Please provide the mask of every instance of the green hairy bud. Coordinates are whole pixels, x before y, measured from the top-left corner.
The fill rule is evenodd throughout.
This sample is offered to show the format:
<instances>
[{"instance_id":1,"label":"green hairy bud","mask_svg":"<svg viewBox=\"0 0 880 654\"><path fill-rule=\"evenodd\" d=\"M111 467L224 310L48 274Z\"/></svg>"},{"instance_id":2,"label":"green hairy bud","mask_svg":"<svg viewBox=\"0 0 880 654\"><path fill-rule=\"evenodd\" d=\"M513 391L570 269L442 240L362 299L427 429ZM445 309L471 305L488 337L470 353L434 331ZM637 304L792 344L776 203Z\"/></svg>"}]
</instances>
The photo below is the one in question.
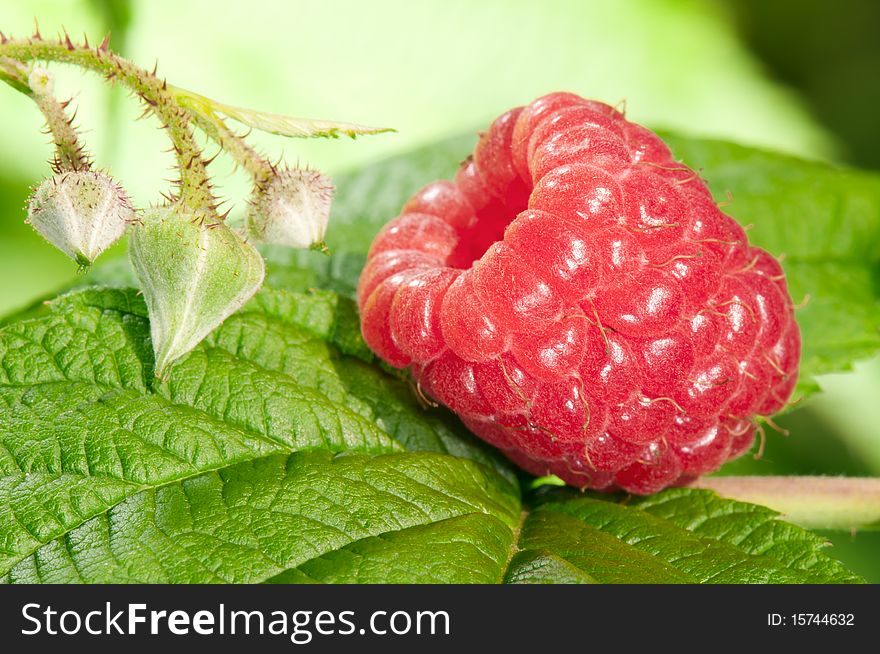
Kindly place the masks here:
<instances>
[{"instance_id":1,"label":"green hairy bud","mask_svg":"<svg viewBox=\"0 0 880 654\"><path fill-rule=\"evenodd\" d=\"M56 174L42 182L29 199L27 222L50 243L54 245L82 266L88 266L105 250L121 237L134 216L133 209L125 191L109 176L102 172L79 171Z\"/></svg>"},{"instance_id":2,"label":"green hairy bud","mask_svg":"<svg viewBox=\"0 0 880 654\"><path fill-rule=\"evenodd\" d=\"M286 169L271 178L270 182L259 191L248 216L248 230L253 237L262 242L283 245L295 248L322 248L328 221L333 190L332 182L317 171L298 169Z\"/></svg>"},{"instance_id":3,"label":"green hairy bud","mask_svg":"<svg viewBox=\"0 0 880 654\"><path fill-rule=\"evenodd\" d=\"M191 351L206 336L254 295L262 285L265 273L263 259L256 249L223 223L200 225L195 217L178 206L150 210L132 230L130 242L130 258L140 282L151 320L151 334L156 361L155 368L157 377L163 377L174 362Z\"/></svg>"}]
</instances>

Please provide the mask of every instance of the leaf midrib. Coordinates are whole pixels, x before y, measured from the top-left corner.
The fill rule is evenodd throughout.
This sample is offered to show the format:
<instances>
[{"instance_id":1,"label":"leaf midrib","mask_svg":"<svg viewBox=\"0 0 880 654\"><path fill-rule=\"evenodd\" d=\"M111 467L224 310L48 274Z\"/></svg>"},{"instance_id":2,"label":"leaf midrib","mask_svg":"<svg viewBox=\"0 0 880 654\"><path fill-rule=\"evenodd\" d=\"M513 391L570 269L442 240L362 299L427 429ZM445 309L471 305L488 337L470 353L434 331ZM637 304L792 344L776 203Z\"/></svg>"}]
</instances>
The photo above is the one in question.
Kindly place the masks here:
<instances>
[{"instance_id":1,"label":"leaf midrib","mask_svg":"<svg viewBox=\"0 0 880 654\"><path fill-rule=\"evenodd\" d=\"M509 546L506 559L500 570L500 575L497 583L503 583L509 570L511 562L516 554L521 551L520 546L520 538L523 527L530 513L525 507L520 512L517 523L512 529L512 537L510 546Z\"/></svg>"}]
</instances>

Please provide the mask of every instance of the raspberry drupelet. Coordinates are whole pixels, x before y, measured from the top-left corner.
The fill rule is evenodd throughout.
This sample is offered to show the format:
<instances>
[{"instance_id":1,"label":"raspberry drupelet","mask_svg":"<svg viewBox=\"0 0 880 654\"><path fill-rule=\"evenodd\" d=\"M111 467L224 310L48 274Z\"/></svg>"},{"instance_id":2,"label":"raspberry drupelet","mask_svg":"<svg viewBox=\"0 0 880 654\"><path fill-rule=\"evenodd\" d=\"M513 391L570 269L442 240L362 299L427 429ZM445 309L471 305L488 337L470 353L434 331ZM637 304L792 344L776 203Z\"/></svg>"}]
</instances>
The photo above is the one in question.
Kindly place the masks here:
<instances>
[{"instance_id":1,"label":"raspberry drupelet","mask_svg":"<svg viewBox=\"0 0 880 654\"><path fill-rule=\"evenodd\" d=\"M435 181L416 193L374 239L357 291L364 339L389 365L409 369L423 391L455 412L471 430L534 475L554 474L576 487L649 494L707 473L748 450L755 439L755 417L772 415L786 405L796 382L801 342L783 272L775 258L749 243L741 226L719 210L703 180L674 157L660 138L609 106L568 93L553 93L496 118L452 181Z\"/></svg>"}]
</instances>

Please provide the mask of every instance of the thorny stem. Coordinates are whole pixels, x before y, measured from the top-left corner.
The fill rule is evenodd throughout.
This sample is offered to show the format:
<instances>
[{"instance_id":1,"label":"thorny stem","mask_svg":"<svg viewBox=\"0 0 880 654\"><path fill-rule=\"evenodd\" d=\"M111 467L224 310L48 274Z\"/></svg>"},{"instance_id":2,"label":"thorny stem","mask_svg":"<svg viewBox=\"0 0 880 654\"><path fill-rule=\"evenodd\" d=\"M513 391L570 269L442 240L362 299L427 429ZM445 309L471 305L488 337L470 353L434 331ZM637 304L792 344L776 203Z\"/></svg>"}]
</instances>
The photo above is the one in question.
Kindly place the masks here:
<instances>
[{"instance_id":1,"label":"thorny stem","mask_svg":"<svg viewBox=\"0 0 880 654\"><path fill-rule=\"evenodd\" d=\"M26 95L31 95L31 90L28 82L28 78L30 69L19 61L5 57L0 56L0 80L5 82L20 92Z\"/></svg>"},{"instance_id":2,"label":"thorny stem","mask_svg":"<svg viewBox=\"0 0 880 654\"><path fill-rule=\"evenodd\" d=\"M693 483L692 487L710 489L725 497L766 506L783 514L785 518L804 527L814 529L839 529L848 530L880 528L880 479L871 478L801 476L730 476L701 478Z\"/></svg>"},{"instance_id":3,"label":"thorny stem","mask_svg":"<svg viewBox=\"0 0 880 654\"><path fill-rule=\"evenodd\" d=\"M220 145L221 149L231 156L235 162L248 172L257 186L263 186L268 183L274 173L273 165L240 136L233 131L214 109L214 103L206 98L190 92L186 92L170 85L169 90L181 107L187 110L197 126L210 138Z\"/></svg>"},{"instance_id":4,"label":"thorny stem","mask_svg":"<svg viewBox=\"0 0 880 654\"><path fill-rule=\"evenodd\" d=\"M87 42L83 45L74 44L67 35L57 41L46 41L37 33L28 40L8 38L0 34L0 56L22 62L37 61L50 61L75 65L102 75L111 81L118 80L147 103L147 111L155 114L166 128L174 149L180 176L179 200L192 210L206 214L214 221L218 220L210 181L202 155L189 124L189 114L178 105L165 83L154 74L135 65L109 50L107 37L97 47L91 48Z\"/></svg>"},{"instance_id":5,"label":"thorny stem","mask_svg":"<svg viewBox=\"0 0 880 654\"><path fill-rule=\"evenodd\" d=\"M68 117L65 110L69 102L58 102L53 93L53 79L49 71L39 67L29 67L17 61L4 58L3 62L9 64L9 68L17 69L21 76L18 80L22 88L17 83L12 85L31 97L43 115L56 148L52 166L56 174L65 171L86 171L90 169L91 163L73 126L73 118Z\"/></svg>"}]
</instances>

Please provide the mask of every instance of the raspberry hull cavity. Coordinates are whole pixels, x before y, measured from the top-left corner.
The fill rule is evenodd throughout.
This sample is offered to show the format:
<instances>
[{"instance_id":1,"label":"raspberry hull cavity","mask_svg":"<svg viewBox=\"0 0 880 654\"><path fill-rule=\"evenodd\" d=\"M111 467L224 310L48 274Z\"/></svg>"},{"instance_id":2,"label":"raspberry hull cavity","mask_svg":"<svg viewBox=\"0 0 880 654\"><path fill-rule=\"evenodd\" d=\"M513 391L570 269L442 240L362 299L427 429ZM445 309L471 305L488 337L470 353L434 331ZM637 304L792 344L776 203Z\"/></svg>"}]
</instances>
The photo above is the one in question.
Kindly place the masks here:
<instances>
[{"instance_id":1,"label":"raspberry hull cavity","mask_svg":"<svg viewBox=\"0 0 880 654\"><path fill-rule=\"evenodd\" d=\"M788 402L798 374L800 335L782 270L770 254L749 244L743 228L718 208L702 178L674 158L662 140L606 104L556 92L494 120L453 181L435 181L417 193L375 239L358 291L364 339L389 365L409 369L422 391L453 410L472 431L535 475L555 474L574 487L648 494L708 473L747 451L754 441L757 419L777 412Z\"/></svg>"}]
</instances>

